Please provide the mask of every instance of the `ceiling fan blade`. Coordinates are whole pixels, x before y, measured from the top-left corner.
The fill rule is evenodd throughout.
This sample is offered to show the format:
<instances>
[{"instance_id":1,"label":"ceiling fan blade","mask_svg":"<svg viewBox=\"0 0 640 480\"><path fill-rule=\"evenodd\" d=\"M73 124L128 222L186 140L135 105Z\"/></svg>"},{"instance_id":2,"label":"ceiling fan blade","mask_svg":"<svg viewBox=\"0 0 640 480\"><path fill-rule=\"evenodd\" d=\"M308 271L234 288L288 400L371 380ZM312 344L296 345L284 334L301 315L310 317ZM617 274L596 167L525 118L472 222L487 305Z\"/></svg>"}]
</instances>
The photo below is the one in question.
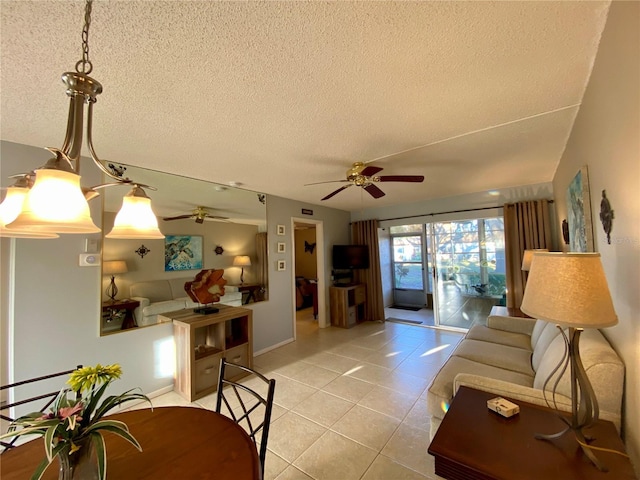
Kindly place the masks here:
<instances>
[{"instance_id":1,"label":"ceiling fan blade","mask_svg":"<svg viewBox=\"0 0 640 480\"><path fill-rule=\"evenodd\" d=\"M350 182L347 180L335 180L331 181L327 181L304 184L304 186L317 185L321 184L334 183L343 183Z\"/></svg>"},{"instance_id":2,"label":"ceiling fan blade","mask_svg":"<svg viewBox=\"0 0 640 480\"><path fill-rule=\"evenodd\" d=\"M204 218L211 219L227 220L230 218L228 217L219 216L206 214Z\"/></svg>"},{"instance_id":3,"label":"ceiling fan blade","mask_svg":"<svg viewBox=\"0 0 640 480\"><path fill-rule=\"evenodd\" d=\"M350 183L350 184L343 186L333 192L321 199L321 201L323 201L331 198L342 191L343 190L352 186L353 184Z\"/></svg>"},{"instance_id":4,"label":"ceiling fan blade","mask_svg":"<svg viewBox=\"0 0 640 480\"><path fill-rule=\"evenodd\" d=\"M383 170L384 169L379 167L373 166L367 166L362 170L360 174L364 176L372 176Z\"/></svg>"},{"instance_id":5,"label":"ceiling fan blade","mask_svg":"<svg viewBox=\"0 0 640 480\"><path fill-rule=\"evenodd\" d=\"M192 218L194 216L191 214L187 214L189 215L183 215L172 217L164 217L163 220L168 221L175 220Z\"/></svg>"},{"instance_id":6,"label":"ceiling fan blade","mask_svg":"<svg viewBox=\"0 0 640 480\"><path fill-rule=\"evenodd\" d=\"M424 182L424 176L418 175L387 175L385 176L381 176L377 177L377 181L384 182Z\"/></svg>"},{"instance_id":7,"label":"ceiling fan blade","mask_svg":"<svg viewBox=\"0 0 640 480\"><path fill-rule=\"evenodd\" d=\"M373 184L370 184L364 187L363 187L372 197L376 199L386 195L385 194L380 188Z\"/></svg>"}]
</instances>

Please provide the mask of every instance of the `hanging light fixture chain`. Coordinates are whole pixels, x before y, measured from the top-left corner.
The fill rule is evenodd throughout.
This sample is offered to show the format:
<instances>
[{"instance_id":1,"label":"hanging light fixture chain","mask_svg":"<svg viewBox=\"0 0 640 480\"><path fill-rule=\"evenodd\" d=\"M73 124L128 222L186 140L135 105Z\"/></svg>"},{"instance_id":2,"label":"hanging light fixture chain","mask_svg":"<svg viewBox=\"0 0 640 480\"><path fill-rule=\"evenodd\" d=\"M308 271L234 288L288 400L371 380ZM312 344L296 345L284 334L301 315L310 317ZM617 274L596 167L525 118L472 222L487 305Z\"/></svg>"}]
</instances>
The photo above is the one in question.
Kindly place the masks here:
<instances>
[{"instance_id":1,"label":"hanging light fixture chain","mask_svg":"<svg viewBox=\"0 0 640 480\"><path fill-rule=\"evenodd\" d=\"M87 0L86 2L85 9L84 24L82 32L82 47L83 51L81 60L76 63L76 71L79 73L89 74L92 70L92 64L89 58L89 44L88 46L89 29L91 21L92 0Z\"/></svg>"}]
</instances>

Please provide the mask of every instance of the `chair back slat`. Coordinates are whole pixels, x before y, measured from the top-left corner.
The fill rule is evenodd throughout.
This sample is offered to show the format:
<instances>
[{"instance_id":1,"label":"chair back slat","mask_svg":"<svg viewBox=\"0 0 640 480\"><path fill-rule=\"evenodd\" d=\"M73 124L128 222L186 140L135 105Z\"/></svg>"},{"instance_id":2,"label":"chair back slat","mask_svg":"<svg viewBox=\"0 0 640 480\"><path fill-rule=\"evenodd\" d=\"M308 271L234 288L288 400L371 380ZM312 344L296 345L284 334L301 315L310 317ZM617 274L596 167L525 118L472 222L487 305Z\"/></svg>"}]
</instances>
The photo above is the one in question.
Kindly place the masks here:
<instances>
[{"instance_id":1,"label":"chair back slat","mask_svg":"<svg viewBox=\"0 0 640 480\"><path fill-rule=\"evenodd\" d=\"M53 402L61 390L57 390L49 393L33 395L19 400L15 400L8 404L0 405L0 418L7 422L13 422L15 418L7 414L8 410L14 407L40 401L41 400L46 400L46 402L40 404L36 410L43 413ZM78 369L82 368L82 365L78 365L76 368L52 374L45 375L0 386L0 390L9 390L10 394L15 397L21 389L17 388L33 384L47 380L68 375ZM4 441L0 442L0 446L3 447L0 453L14 447L18 437L14 437L9 441ZM78 392L77 399L81 395Z\"/></svg>"},{"instance_id":2,"label":"chair back slat","mask_svg":"<svg viewBox=\"0 0 640 480\"><path fill-rule=\"evenodd\" d=\"M258 372L245 366L227 362L224 357L220 364L216 405L216 413L226 414L236 423L246 429L258 452L260 460L261 476L264 477L264 466L267 450L267 444L276 383L275 379L269 379ZM238 381L226 379L227 366L237 369L251 376L245 377ZM240 383L249 379L258 379L266 392L259 391L242 383ZM230 400L236 400L243 414L236 414L233 409ZM264 414L258 411L259 407L264 407ZM229 412L223 412L223 404ZM246 422L246 427L242 424Z\"/></svg>"}]
</instances>

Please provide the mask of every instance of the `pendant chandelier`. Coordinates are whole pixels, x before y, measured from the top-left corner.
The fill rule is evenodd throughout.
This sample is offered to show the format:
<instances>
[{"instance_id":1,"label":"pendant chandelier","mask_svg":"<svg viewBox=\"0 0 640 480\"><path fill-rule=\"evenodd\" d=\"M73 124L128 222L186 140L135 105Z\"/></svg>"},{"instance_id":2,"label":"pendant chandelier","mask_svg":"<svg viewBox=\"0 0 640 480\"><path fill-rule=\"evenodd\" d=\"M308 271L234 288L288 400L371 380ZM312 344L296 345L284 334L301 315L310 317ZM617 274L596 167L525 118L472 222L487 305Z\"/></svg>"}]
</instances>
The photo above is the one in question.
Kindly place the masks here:
<instances>
[{"instance_id":1,"label":"pendant chandelier","mask_svg":"<svg viewBox=\"0 0 640 480\"><path fill-rule=\"evenodd\" d=\"M89 55L88 37L91 18L92 0L86 0L82 35L82 59L75 64L75 72L65 72L62 77L70 103L65 139L61 148L46 148L55 156L34 171L14 176L16 183L8 189L6 197L0 206L0 236L24 238L56 238L60 234L86 234L100 232L100 228L95 225L91 218L88 201L99 195L98 189L113 186L127 186L132 189L124 198L122 207L116 217L113 229L105 238L138 239L159 239L164 237L158 228L157 219L151 208L150 200L143 188L155 189L115 174L105 167L95 152L92 140L92 122L93 106L102 90L102 84L89 76L93 68ZM80 165L84 128L85 105L87 106L86 123L86 139L91 158L100 171L114 182L87 188L80 187Z\"/></svg>"}]
</instances>

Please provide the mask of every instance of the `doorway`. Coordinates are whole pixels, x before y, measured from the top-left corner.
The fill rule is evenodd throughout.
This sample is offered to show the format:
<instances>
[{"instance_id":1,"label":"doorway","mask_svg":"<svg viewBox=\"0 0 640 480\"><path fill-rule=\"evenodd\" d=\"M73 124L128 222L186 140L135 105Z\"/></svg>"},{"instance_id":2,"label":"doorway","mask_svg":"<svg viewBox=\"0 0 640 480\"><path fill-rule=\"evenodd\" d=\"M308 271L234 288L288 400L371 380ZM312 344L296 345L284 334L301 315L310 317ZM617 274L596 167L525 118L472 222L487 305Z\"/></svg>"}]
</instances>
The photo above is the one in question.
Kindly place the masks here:
<instances>
[{"instance_id":1,"label":"doorway","mask_svg":"<svg viewBox=\"0 0 640 480\"><path fill-rule=\"evenodd\" d=\"M307 334L311 330L327 327L325 289L325 265L323 225L323 221L292 217L291 225L292 265L291 269L293 290L293 326L294 338L296 338L298 325L296 320L299 316L304 319L303 324Z\"/></svg>"}]
</instances>

